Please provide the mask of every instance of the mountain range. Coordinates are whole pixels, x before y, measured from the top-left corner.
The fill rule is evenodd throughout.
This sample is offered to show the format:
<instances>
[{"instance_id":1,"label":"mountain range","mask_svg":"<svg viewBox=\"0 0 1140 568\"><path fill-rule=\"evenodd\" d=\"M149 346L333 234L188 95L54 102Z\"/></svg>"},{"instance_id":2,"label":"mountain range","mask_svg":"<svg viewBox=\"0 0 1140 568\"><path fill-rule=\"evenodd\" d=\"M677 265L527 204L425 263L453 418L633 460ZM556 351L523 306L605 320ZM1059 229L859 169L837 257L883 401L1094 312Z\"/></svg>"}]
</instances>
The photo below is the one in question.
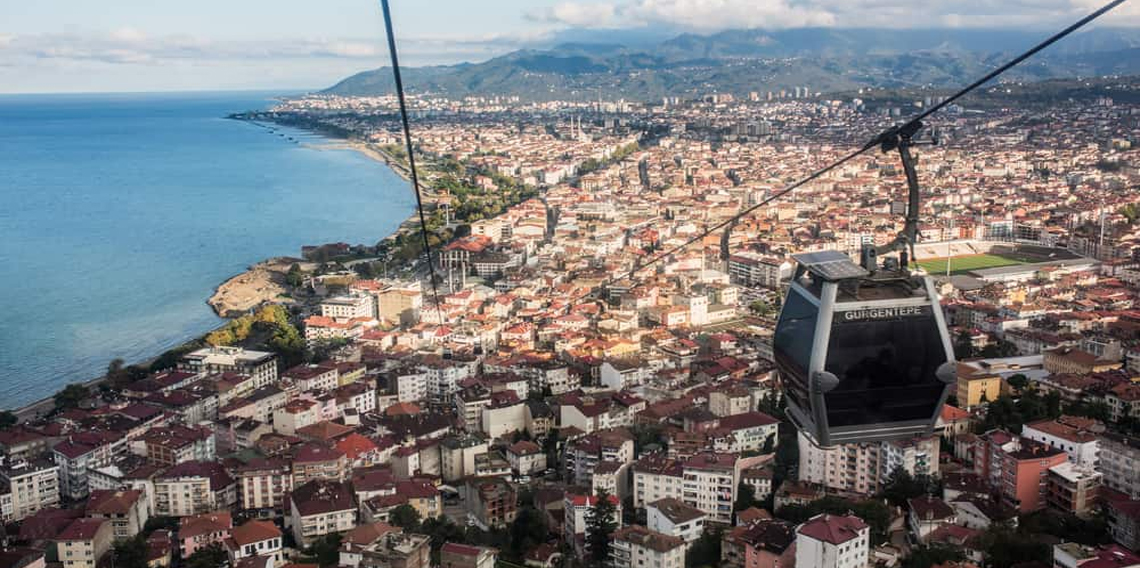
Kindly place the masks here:
<instances>
[{"instance_id":1,"label":"mountain range","mask_svg":"<svg viewBox=\"0 0 1140 568\"><path fill-rule=\"evenodd\" d=\"M522 49L483 62L402 69L406 87L410 93L428 93L456 98L466 96L519 96L526 100L622 98L629 100L653 100L668 96L691 97L713 92L743 94L805 87L824 93L867 87L902 88L950 88L968 82L1043 39L1047 33L1022 30L972 29L864 29L804 28L784 30L730 30L709 35L683 34L648 45L588 42L564 43L544 49ZM1140 29L1100 28L1072 35L1009 72L1003 79L1039 80L1062 77L1140 74ZM386 67L354 74L322 92L343 95L375 95L393 92L391 70Z\"/></svg>"}]
</instances>

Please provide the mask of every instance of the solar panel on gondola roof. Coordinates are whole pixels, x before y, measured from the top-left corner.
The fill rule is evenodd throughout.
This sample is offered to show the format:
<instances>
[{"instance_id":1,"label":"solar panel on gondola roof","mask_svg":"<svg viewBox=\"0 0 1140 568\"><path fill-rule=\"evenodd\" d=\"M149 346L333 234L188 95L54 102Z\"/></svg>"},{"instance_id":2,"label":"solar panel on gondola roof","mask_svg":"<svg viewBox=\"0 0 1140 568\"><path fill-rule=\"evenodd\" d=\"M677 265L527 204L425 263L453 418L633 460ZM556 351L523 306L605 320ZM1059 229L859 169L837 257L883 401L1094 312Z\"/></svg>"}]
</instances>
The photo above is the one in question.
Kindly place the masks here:
<instances>
[{"instance_id":1,"label":"solar panel on gondola roof","mask_svg":"<svg viewBox=\"0 0 1140 568\"><path fill-rule=\"evenodd\" d=\"M852 278L857 278L869 276L869 272L852 261L846 254L836 251L820 251L815 252L792 255L794 260L811 272L828 281L835 281Z\"/></svg>"}]
</instances>

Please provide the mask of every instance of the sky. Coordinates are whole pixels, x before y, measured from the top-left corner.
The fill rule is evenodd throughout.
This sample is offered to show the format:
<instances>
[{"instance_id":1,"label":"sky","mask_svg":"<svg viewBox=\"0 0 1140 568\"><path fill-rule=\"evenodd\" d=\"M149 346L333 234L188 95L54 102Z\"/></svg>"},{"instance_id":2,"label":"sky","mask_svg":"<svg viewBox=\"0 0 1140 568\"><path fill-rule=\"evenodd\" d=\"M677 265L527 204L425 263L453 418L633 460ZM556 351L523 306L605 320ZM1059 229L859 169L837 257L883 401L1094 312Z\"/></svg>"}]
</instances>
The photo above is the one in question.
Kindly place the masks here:
<instances>
[{"instance_id":1,"label":"sky","mask_svg":"<svg viewBox=\"0 0 1140 568\"><path fill-rule=\"evenodd\" d=\"M14 0L0 3L0 93L126 92L241 89L310 90L326 87L355 72L387 65L388 55L379 0L114 0L105 3L88 0ZM820 27L1005 27L1053 29L1062 26L1101 5L1101 0L720 0L390 0L402 65L429 65L483 60L521 48L542 48L570 39L633 41L639 38L663 38L681 32L712 33L726 29ZM1140 0L1130 0L1099 25L1140 26Z\"/></svg>"}]
</instances>

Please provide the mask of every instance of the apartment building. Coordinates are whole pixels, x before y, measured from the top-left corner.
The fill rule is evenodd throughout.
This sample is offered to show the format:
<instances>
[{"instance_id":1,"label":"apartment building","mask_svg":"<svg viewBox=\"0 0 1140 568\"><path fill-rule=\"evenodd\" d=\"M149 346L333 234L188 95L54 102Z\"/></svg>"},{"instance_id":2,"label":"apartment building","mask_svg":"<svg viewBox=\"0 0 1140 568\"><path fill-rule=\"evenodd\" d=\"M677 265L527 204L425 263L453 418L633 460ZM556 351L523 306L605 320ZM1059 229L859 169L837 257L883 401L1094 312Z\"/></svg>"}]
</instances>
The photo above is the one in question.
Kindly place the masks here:
<instances>
[{"instance_id":1,"label":"apartment building","mask_svg":"<svg viewBox=\"0 0 1140 568\"><path fill-rule=\"evenodd\" d=\"M547 455L538 444L527 440L521 440L507 447L506 456L513 471L520 475L528 475L541 472L547 468Z\"/></svg>"},{"instance_id":2,"label":"apartment building","mask_svg":"<svg viewBox=\"0 0 1140 568\"><path fill-rule=\"evenodd\" d=\"M74 434L56 444L52 450L53 459L59 470L60 496L67 499L78 500L85 498L89 492L88 471L113 464L115 456L120 455L126 450L126 437L107 432L90 432Z\"/></svg>"},{"instance_id":3,"label":"apartment building","mask_svg":"<svg viewBox=\"0 0 1140 568\"><path fill-rule=\"evenodd\" d=\"M375 318L376 316L373 296L366 294L354 294L337 296L326 299L320 303L321 316L339 321L357 318Z\"/></svg>"},{"instance_id":4,"label":"apartment building","mask_svg":"<svg viewBox=\"0 0 1140 568\"><path fill-rule=\"evenodd\" d=\"M216 442L214 432L206 427L171 425L171 426L152 428L138 440L145 448L145 456L150 463L162 467L168 467L188 461L213 461L216 457Z\"/></svg>"},{"instance_id":5,"label":"apartment building","mask_svg":"<svg viewBox=\"0 0 1140 568\"><path fill-rule=\"evenodd\" d=\"M564 493L563 502L564 519L563 526L564 532L563 536L565 543L581 551L585 550L583 541L586 532L587 518L590 511L598 504L598 495L569 490ZM620 500L615 494L606 496L615 507L615 521L620 527L622 515L622 505Z\"/></svg>"},{"instance_id":6,"label":"apartment building","mask_svg":"<svg viewBox=\"0 0 1140 568\"><path fill-rule=\"evenodd\" d=\"M1000 395L1002 387L1002 379L999 374L964 363L959 363L958 367L956 396L959 406L964 409L969 409L987 402L991 402L997 399Z\"/></svg>"},{"instance_id":7,"label":"apartment building","mask_svg":"<svg viewBox=\"0 0 1140 568\"><path fill-rule=\"evenodd\" d=\"M469 434L448 435L439 444L440 458L440 474L445 482L455 482L475 473L475 456L489 452L489 444L488 440L478 435Z\"/></svg>"},{"instance_id":8,"label":"apartment building","mask_svg":"<svg viewBox=\"0 0 1140 568\"><path fill-rule=\"evenodd\" d=\"M1099 462L1097 468L1103 475L1103 484L1110 489L1126 494L1132 499L1140 499L1140 468L1140 438L1108 432L1099 435L1098 439L1099 453Z\"/></svg>"},{"instance_id":9,"label":"apartment building","mask_svg":"<svg viewBox=\"0 0 1140 568\"><path fill-rule=\"evenodd\" d=\"M567 478L576 484L591 485L595 467L601 462L611 462L621 464L632 463L634 454L634 440L632 434L623 428L599 431L568 441L564 450Z\"/></svg>"},{"instance_id":10,"label":"apartment building","mask_svg":"<svg viewBox=\"0 0 1140 568\"><path fill-rule=\"evenodd\" d=\"M1046 499L1048 506L1058 511L1083 517L1092 513L1098 499L1099 489L1102 484L1102 474L1096 471L1090 466L1066 462L1052 467L1048 469L1046 481Z\"/></svg>"},{"instance_id":11,"label":"apartment building","mask_svg":"<svg viewBox=\"0 0 1140 568\"><path fill-rule=\"evenodd\" d=\"M682 495L683 467L681 462L663 454L651 454L643 457L633 464L633 496L635 506L641 508L652 502L667 498L678 498Z\"/></svg>"},{"instance_id":12,"label":"apartment building","mask_svg":"<svg viewBox=\"0 0 1140 568\"><path fill-rule=\"evenodd\" d=\"M796 536L795 568L863 568L869 564L869 526L859 517L823 514L812 518L797 529Z\"/></svg>"},{"instance_id":13,"label":"apartment building","mask_svg":"<svg viewBox=\"0 0 1140 568\"><path fill-rule=\"evenodd\" d=\"M1045 420L1023 425L1021 436L1050 446L1065 451L1070 462L1080 466L1093 467L1097 466L1099 451L1099 444L1097 435L1093 432L1075 427L1056 420Z\"/></svg>"},{"instance_id":14,"label":"apartment building","mask_svg":"<svg viewBox=\"0 0 1140 568\"><path fill-rule=\"evenodd\" d=\"M1000 493L1004 502L1024 513L1035 511L1045 506L1047 493L1047 469L1068 462L1068 456L1065 451L1025 438L1021 438L1000 430L995 430L977 438L973 452L975 472Z\"/></svg>"},{"instance_id":15,"label":"apartment building","mask_svg":"<svg viewBox=\"0 0 1140 568\"><path fill-rule=\"evenodd\" d=\"M0 498L4 505L0 510L0 515L5 523L21 520L43 509L58 506L60 502L60 491L59 466L47 461L17 461L8 466L0 469L0 478L4 486Z\"/></svg>"},{"instance_id":16,"label":"apartment building","mask_svg":"<svg viewBox=\"0 0 1140 568\"><path fill-rule=\"evenodd\" d=\"M292 381L299 392L320 392L334 390L339 384L339 372L336 366L329 364L303 364L292 367L281 374L281 378Z\"/></svg>"},{"instance_id":17,"label":"apartment building","mask_svg":"<svg viewBox=\"0 0 1140 568\"><path fill-rule=\"evenodd\" d=\"M236 565L243 559L253 557L266 557L271 558L275 564L283 562L284 558L283 545L283 535L279 528L271 521L251 520L231 530L231 537L225 540L225 546L232 565Z\"/></svg>"},{"instance_id":18,"label":"apartment building","mask_svg":"<svg viewBox=\"0 0 1140 568\"><path fill-rule=\"evenodd\" d=\"M631 525L619 529L612 533L609 558L612 568L678 568L684 566L686 543L682 538L663 534L639 525Z\"/></svg>"},{"instance_id":19,"label":"apartment building","mask_svg":"<svg viewBox=\"0 0 1140 568\"><path fill-rule=\"evenodd\" d=\"M796 541L795 527L790 523L776 519L758 519L750 523L735 527L723 533L720 564L723 568L793 568L795 564L795 547L791 545Z\"/></svg>"},{"instance_id":20,"label":"apartment building","mask_svg":"<svg viewBox=\"0 0 1140 568\"><path fill-rule=\"evenodd\" d=\"M297 543L303 546L309 546L315 538L328 534L348 531L356 526L357 507L351 487L345 483L323 480L314 480L297 487L290 495L290 507L289 524Z\"/></svg>"},{"instance_id":21,"label":"apartment building","mask_svg":"<svg viewBox=\"0 0 1140 568\"><path fill-rule=\"evenodd\" d=\"M100 519L80 518L72 521L55 539L59 560L65 568L95 568L111 548L113 543L113 531L110 522Z\"/></svg>"},{"instance_id":22,"label":"apartment building","mask_svg":"<svg viewBox=\"0 0 1140 568\"><path fill-rule=\"evenodd\" d=\"M179 518L178 538L179 542L179 551L183 559L190 557L198 550L215 544L222 545L230 536L232 528L232 515L227 511L217 511L209 513Z\"/></svg>"},{"instance_id":23,"label":"apartment building","mask_svg":"<svg viewBox=\"0 0 1140 568\"><path fill-rule=\"evenodd\" d=\"M284 511L284 497L292 490L294 478L289 460L279 458L255 459L236 469L237 480L241 507L246 510L267 511Z\"/></svg>"},{"instance_id":24,"label":"apartment building","mask_svg":"<svg viewBox=\"0 0 1140 568\"><path fill-rule=\"evenodd\" d=\"M682 464L682 473L681 500L707 515L709 522L731 525L733 503L735 499L737 486L739 481L736 455L707 452L694 455Z\"/></svg>"},{"instance_id":25,"label":"apartment building","mask_svg":"<svg viewBox=\"0 0 1140 568\"><path fill-rule=\"evenodd\" d=\"M913 475L937 475L940 448L938 436L922 437L882 442L845 444L824 448L813 443L801 432L797 437L800 451L799 468L799 480L833 489L869 495L877 492L895 470L901 469Z\"/></svg>"},{"instance_id":26,"label":"apartment building","mask_svg":"<svg viewBox=\"0 0 1140 568\"><path fill-rule=\"evenodd\" d=\"M183 356L178 364L178 368L193 373L203 373L207 374L230 373L249 376L253 383L252 388L257 389L275 383L278 377L277 359L275 353L247 350L239 347L213 346L193 351Z\"/></svg>"},{"instance_id":27,"label":"apartment building","mask_svg":"<svg viewBox=\"0 0 1140 568\"><path fill-rule=\"evenodd\" d=\"M647 516L646 526L652 530L667 535L682 538L687 544L695 541L703 534L706 520L708 516L702 511L675 498L667 498L650 503L645 507Z\"/></svg>"},{"instance_id":28,"label":"apartment building","mask_svg":"<svg viewBox=\"0 0 1140 568\"><path fill-rule=\"evenodd\" d=\"M177 517L200 514L212 511L228 509L237 503L237 485L219 462L185 462L175 466L154 480L155 497L155 515Z\"/></svg>"},{"instance_id":29,"label":"apartment building","mask_svg":"<svg viewBox=\"0 0 1140 568\"><path fill-rule=\"evenodd\" d=\"M339 554L339 565L350 568L371 567L412 568L431 568L431 544L429 535L413 534L405 534L398 528L382 523L372 524L359 526L346 534L342 542Z\"/></svg>"},{"instance_id":30,"label":"apartment building","mask_svg":"<svg viewBox=\"0 0 1140 568\"><path fill-rule=\"evenodd\" d=\"M483 530L488 530L505 527L514 521L517 515L517 493L511 484L499 477L491 478L468 478L464 487L466 494L464 503L468 519Z\"/></svg>"},{"instance_id":31,"label":"apartment building","mask_svg":"<svg viewBox=\"0 0 1140 568\"><path fill-rule=\"evenodd\" d=\"M132 538L141 532L149 519L148 508L148 503L143 492L138 490L96 490L91 492L86 505L86 517L105 520L111 524L114 541L122 541Z\"/></svg>"},{"instance_id":32,"label":"apartment building","mask_svg":"<svg viewBox=\"0 0 1140 568\"><path fill-rule=\"evenodd\" d=\"M315 442L311 442L304 445L294 451L292 458L293 486L298 487L312 480L324 480L343 481L346 477L349 467L347 456L341 451Z\"/></svg>"},{"instance_id":33,"label":"apartment building","mask_svg":"<svg viewBox=\"0 0 1140 568\"><path fill-rule=\"evenodd\" d=\"M767 288L778 289L783 282L791 278L792 272L792 265L789 261L749 251L741 251L733 254L729 257L727 269L732 282L751 287L761 286Z\"/></svg>"}]
</instances>

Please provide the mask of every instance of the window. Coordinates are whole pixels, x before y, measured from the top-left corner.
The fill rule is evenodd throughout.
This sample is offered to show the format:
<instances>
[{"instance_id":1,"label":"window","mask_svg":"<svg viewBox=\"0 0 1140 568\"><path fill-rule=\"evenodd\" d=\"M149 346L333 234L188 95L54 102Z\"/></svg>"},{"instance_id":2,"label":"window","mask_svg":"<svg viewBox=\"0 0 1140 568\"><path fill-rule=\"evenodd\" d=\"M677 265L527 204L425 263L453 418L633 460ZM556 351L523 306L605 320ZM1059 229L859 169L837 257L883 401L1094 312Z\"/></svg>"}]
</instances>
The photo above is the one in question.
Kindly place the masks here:
<instances>
[{"instance_id":1,"label":"window","mask_svg":"<svg viewBox=\"0 0 1140 568\"><path fill-rule=\"evenodd\" d=\"M831 331L825 369L840 378L839 386L826 395L829 425L833 427L927 419L932 417L945 385L935 377L935 371L947 358L939 331L933 317L927 310L924 316L883 320L847 322L837 313Z\"/></svg>"},{"instance_id":2,"label":"window","mask_svg":"<svg viewBox=\"0 0 1140 568\"><path fill-rule=\"evenodd\" d=\"M781 312L777 328L778 332L773 339L773 347L775 358L780 365L789 369L793 376L789 378L788 394L803 407L807 407L807 377L818 314L818 308L799 292L792 290Z\"/></svg>"}]
</instances>

